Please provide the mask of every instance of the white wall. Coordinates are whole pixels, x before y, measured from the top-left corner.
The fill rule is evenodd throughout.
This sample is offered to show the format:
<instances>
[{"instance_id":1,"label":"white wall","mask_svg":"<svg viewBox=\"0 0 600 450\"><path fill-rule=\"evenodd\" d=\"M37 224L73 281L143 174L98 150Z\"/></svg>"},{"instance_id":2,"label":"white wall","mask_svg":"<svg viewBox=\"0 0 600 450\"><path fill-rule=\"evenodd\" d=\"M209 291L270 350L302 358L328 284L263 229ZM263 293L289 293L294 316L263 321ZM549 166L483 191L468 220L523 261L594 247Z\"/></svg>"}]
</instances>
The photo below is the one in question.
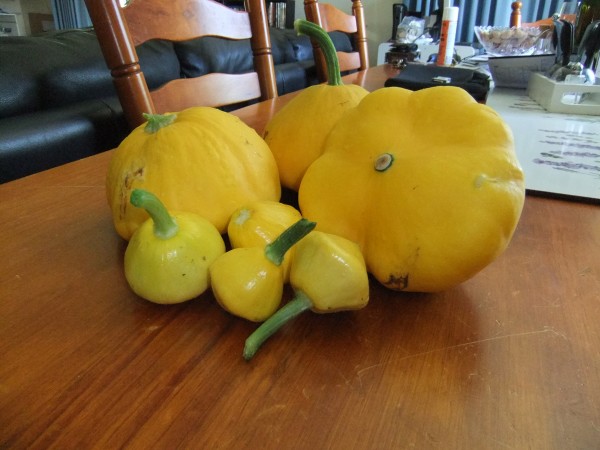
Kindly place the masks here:
<instances>
[{"instance_id":1,"label":"white wall","mask_svg":"<svg viewBox=\"0 0 600 450\"><path fill-rule=\"evenodd\" d=\"M51 14L50 0L0 0L0 8L6 11L17 15L17 21L21 35L30 35L30 30L28 14L31 13L38 13Z\"/></svg>"},{"instance_id":2,"label":"white wall","mask_svg":"<svg viewBox=\"0 0 600 450\"><path fill-rule=\"evenodd\" d=\"M15 14L16 17L17 27L20 35L26 35L26 28L23 15L20 1L14 0L0 0L0 8L4 11L8 13Z\"/></svg>"},{"instance_id":3,"label":"white wall","mask_svg":"<svg viewBox=\"0 0 600 450\"><path fill-rule=\"evenodd\" d=\"M398 0L362 0L364 5L366 24L370 66L376 65L377 51L379 44L390 39L392 34L392 4L401 2ZM350 14L352 5L351 0L328 0L326 1L347 13ZM303 0L295 0L295 17L296 19L305 17L303 4Z\"/></svg>"}]
</instances>

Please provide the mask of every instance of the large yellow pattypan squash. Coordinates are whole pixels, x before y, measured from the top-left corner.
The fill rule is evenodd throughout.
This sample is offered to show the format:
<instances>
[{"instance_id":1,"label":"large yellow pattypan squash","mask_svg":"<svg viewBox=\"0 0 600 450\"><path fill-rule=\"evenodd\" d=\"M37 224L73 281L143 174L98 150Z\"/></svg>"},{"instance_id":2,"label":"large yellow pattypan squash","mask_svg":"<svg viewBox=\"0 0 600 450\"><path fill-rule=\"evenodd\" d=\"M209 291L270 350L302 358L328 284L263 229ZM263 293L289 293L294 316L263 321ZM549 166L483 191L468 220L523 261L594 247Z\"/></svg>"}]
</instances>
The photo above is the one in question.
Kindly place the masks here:
<instances>
[{"instance_id":1,"label":"large yellow pattypan squash","mask_svg":"<svg viewBox=\"0 0 600 450\"><path fill-rule=\"evenodd\" d=\"M430 292L444 290L470 278L496 258L507 247L520 217L525 195L523 174L515 154L512 133L497 113L487 106L476 103L464 90L452 87L436 87L415 92L397 88L384 88L370 94L356 107L343 116L331 132L325 144L323 155L312 164L305 174L299 190L300 210L305 217L318 223L317 229L343 236L358 243L365 257L368 269L380 282L391 289Z\"/></svg>"},{"instance_id":2,"label":"large yellow pattypan squash","mask_svg":"<svg viewBox=\"0 0 600 450\"><path fill-rule=\"evenodd\" d=\"M109 168L106 187L115 227L120 236L128 240L134 232L148 217L144 209L133 207L129 202L131 192L138 187L151 191L160 198L168 209L195 213L209 220L221 233L225 233L230 216L239 207L255 200L279 200L281 192L277 166L268 146L256 132L235 116L213 108L203 107L193 107L177 113L147 116L148 122L135 129L122 142L113 155Z\"/></svg>"},{"instance_id":3,"label":"large yellow pattypan squash","mask_svg":"<svg viewBox=\"0 0 600 450\"><path fill-rule=\"evenodd\" d=\"M329 132L344 112L358 104L369 92L362 87L352 84L344 84L341 79L339 63L334 45L329 35L320 27L301 18L295 21L295 29L301 34L305 34L316 39L323 51L328 69L328 83L311 86L303 90L273 116L265 128L264 137L276 160L282 185L297 192L304 173L311 163L321 155L323 144Z\"/></svg>"}]
</instances>

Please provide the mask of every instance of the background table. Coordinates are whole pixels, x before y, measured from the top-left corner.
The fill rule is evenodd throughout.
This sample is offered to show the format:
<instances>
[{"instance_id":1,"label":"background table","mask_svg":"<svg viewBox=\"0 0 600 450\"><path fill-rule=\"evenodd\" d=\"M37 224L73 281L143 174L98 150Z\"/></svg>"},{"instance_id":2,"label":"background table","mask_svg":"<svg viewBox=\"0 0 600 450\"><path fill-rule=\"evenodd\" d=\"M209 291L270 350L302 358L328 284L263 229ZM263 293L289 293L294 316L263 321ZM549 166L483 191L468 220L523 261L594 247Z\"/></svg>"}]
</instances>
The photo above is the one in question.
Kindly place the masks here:
<instances>
[{"instance_id":1,"label":"background table","mask_svg":"<svg viewBox=\"0 0 600 450\"><path fill-rule=\"evenodd\" d=\"M511 128L515 136L515 144L517 153L526 175L526 187L531 191L573 197L600 202L600 120L599 116L550 113L528 97L526 89L517 89L495 88L489 97L487 104L498 111Z\"/></svg>"},{"instance_id":2,"label":"background table","mask_svg":"<svg viewBox=\"0 0 600 450\"><path fill-rule=\"evenodd\" d=\"M104 191L104 177L110 152L0 186L0 411L0 449L85 449L89 448L284 449L596 449L600 440L600 209L595 205L529 196L513 241L505 253L475 277L452 290L435 294L396 293L372 283L370 304L364 310L326 315L306 314L279 331L249 363L241 355L244 340L257 326L224 313L209 293L192 302L171 306L155 305L135 297L124 280L122 262L125 243L114 233ZM240 110L237 114L261 131L267 118L290 98L284 98ZM372 88L382 84L387 69L376 68L349 78Z\"/></svg>"}]
</instances>

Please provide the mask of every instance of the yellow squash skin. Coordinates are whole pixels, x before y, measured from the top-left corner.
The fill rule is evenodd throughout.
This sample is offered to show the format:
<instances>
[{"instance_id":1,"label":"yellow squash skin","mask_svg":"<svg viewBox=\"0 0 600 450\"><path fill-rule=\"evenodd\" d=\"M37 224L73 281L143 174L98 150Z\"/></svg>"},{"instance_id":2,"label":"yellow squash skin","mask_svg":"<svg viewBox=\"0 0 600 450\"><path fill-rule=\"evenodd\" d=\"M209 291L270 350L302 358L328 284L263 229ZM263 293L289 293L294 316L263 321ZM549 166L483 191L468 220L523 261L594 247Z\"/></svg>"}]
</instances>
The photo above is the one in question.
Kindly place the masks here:
<instances>
[{"instance_id":1,"label":"yellow squash skin","mask_svg":"<svg viewBox=\"0 0 600 450\"><path fill-rule=\"evenodd\" d=\"M365 257L368 270L384 285L395 290L434 292L447 289L468 279L490 263L505 250L517 225L525 198L524 177L515 153L512 133L497 113L488 107L477 103L462 89L450 87L436 87L414 92L398 88L384 88L370 94L354 109L343 117L333 129L325 145L323 155L310 166L302 182L299 193L300 210L306 218L317 222L317 229L343 236L358 243ZM385 154L392 155L393 161L386 170L375 171L376 162Z\"/></svg>"},{"instance_id":2,"label":"yellow squash skin","mask_svg":"<svg viewBox=\"0 0 600 450\"><path fill-rule=\"evenodd\" d=\"M132 234L148 217L146 212L129 204L128 200L132 189L143 188L153 192L161 199L169 210L185 211L196 213L209 220L221 233L225 232L231 214L239 207L257 199L280 200L281 190L276 163L266 143L255 131L235 116L213 108L195 107L177 113L175 122L151 134L144 132L144 124L133 130L115 151L110 164L106 182L107 196L112 212L114 225L119 235L128 240Z\"/></svg>"},{"instance_id":3,"label":"yellow squash skin","mask_svg":"<svg viewBox=\"0 0 600 450\"><path fill-rule=\"evenodd\" d=\"M369 284L367 271L364 258L358 245L343 237L315 230L296 244L297 252L291 266L290 282L296 291L303 292L311 301L313 311L323 313L364 308L369 300Z\"/></svg>"},{"instance_id":4,"label":"yellow squash skin","mask_svg":"<svg viewBox=\"0 0 600 450\"><path fill-rule=\"evenodd\" d=\"M328 34L320 26L302 19L294 21L294 27L299 34L305 34L316 40L322 50L327 64L328 78L327 84L310 86L299 93L274 116L265 128L264 137L272 152L278 165L281 185L298 192L301 180L310 164L322 154L322 147L331 129L347 110L356 106L369 92L358 85L344 85L341 79L340 69L335 47Z\"/></svg>"},{"instance_id":5,"label":"yellow squash skin","mask_svg":"<svg viewBox=\"0 0 600 450\"><path fill-rule=\"evenodd\" d=\"M357 105L369 92L357 85L333 85L321 84L308 87L286 104L271 120L265 128L264 137L272 152L278 165L281 184L290 189L298 191L301 180L308 166L321 155L324 142L331 129L346 110Z\"/></svg>"},{"instance_id":6,"label":"yellow squash skin","mask_svg":"<svg viewBox=\"0 0 600 450\"><path fill-rule=\"evenodd\" d=\"M286 229L269 244L261 243L255 247L242 247L234 248L216 259L210 267L211 286L216 299L223 308L235 315L254 321L264 321L277 310L282 298L284 283L284 269L282 264L288 251L314 229L316 224L301 218Z\"/></svg>"},{"instance_id":7,"label":"yellow squash skin","mask_svg":"<svg viewBox=\"0 0 600 450\"><path fill-rule=\"evenodd\" d=\"M195 214L185 213L176 213L172 215L180 230L176 235L167 239L158 238L154 232L154 223L150 218L138 228L128 243L124 259L124 269L126 278L133 291L144 299L161 304L173 304L190 300L202 294L209 286L209 265L225 252L225 245L221 235L211 223Z\"/></svg>"},{"instance_id":8,"label":"yellow squash skin","mask_svg":"<svg viewBox=\"0 0 600 450\"><path fill-rule=\"evenodd\" d=\"M290 282L294 290L294 298L274 313L246 339L243 354L246 360L251 359L265 341L288 321L309 309L318 313L330 313L345 310L353 310L365 307L369 300L369 279L364 258L358 245L354 242L339 236L319 231L313 231L296 243L297 253L292 261Z\"/></svg>"},{"instance_id":9,"label":"yellow squash skin","mask_svg":"<svg viewBox=\"0 0 600 450\"><path fill-rule=\"evenodd\" d=\"M235 248L240 247L246 247L263 246L271 242L285 230L302 218L300 213L297 209L290 205L274 201L264 200L258 200L238 208L232 215L229 222L227 231L231 245Z\"/></svg>"},{"instance_id":10,"label":"yellow squash skin","mask_svg":"<svg viewBox=\"0 0 600 450\"><path fill-rule=\"evenodd\" d=\"M300 212L295 208L289 205L278 202L266 200L259 200L242 207L235 211L230 218L227 231L232 248L247 247L263 247L277 238L282 232L302 218ZM282 265L286 283L289 279L289 266L296 247L292 247L285 255Z\"/></svg>"},{"instance_id":11,"label":"yellow squash skin","mask_svg":"<svg viewBox=\"0 0 600 450\"><path fill-rule=\"evenodd\" d=\"M222 255L213 262L209 269L212 291L217 301L225 310L234 315L251 321L260 322L265 320L275 312L279 306L283 295L284 279L283 268L274 264L264 256L264 245L261 247L235 248Z\"/></svg>"}]
</instances>

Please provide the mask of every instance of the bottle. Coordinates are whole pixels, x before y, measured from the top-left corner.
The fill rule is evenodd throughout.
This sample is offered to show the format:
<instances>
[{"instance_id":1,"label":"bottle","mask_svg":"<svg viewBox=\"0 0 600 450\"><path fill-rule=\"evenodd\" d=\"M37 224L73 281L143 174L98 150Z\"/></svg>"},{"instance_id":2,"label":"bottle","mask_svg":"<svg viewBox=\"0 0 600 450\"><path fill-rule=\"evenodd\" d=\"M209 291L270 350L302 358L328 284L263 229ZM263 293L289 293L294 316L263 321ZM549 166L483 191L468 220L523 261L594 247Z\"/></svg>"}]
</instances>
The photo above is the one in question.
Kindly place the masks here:
<instances>
[{"instance_id":1,"label":"bottle","mask_svg":"<svg viewBox=\"0 0 600 450\"><path fill-rule=\"evenodd\" d=\"M451 66L453 58L457 24L459 8L457 7L445 7L443 13L438 54L436 64L439 66Z\"/></svg>"},{"instance_id":2,"label":"bottle","mask_svg":"<svg viewBox=\"0 0 600 450\"><path fill-rule=\"evenodd\" d=\"M575 29L575 38L574 42L576 46L580 43L587 26L593 21L600 20L600 0L582 0L577 13Z\"/></svg>"}]
</instances>

